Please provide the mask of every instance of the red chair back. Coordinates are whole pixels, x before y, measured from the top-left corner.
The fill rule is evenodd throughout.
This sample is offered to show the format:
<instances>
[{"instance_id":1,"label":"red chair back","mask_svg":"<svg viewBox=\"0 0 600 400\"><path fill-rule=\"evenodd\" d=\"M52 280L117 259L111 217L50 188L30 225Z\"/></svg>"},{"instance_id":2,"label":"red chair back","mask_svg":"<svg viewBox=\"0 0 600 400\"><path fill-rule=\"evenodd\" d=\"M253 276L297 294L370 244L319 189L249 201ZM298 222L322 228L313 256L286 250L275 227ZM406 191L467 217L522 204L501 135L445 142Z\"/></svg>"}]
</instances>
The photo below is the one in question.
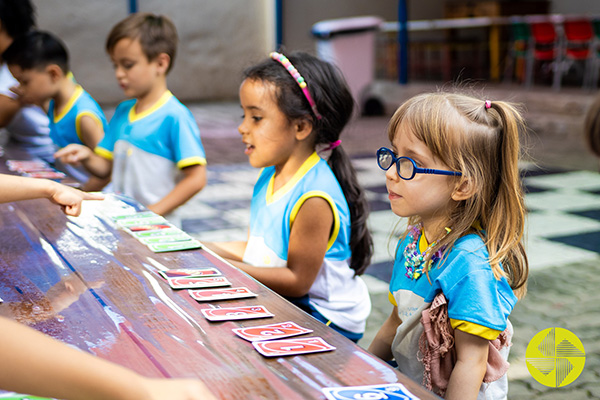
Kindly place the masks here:
<instances>
[{"instance_id":1,"label":"red chair back","mask_svg":"<svg viewBox=\"0 0 600 400\"><path fill-rule=\"evenodd\" d=\"M587 42L592 39L594 34L592 25L589 20L575 20L573 21L565 21L563 25L565 34L565 38L570 42Z\"/></svg>"},{"instance_id":2,"label":"red chair back","mask_svg":"<svg viewBox=\"0 0 600 400\"><path fill-rule=\"evenodd\" d=\"M549 44L555 42L557 38L556 31L552 22L539 22L531 24L531 33L536 43L543 44Z\"/></svg>"}]
</instances>

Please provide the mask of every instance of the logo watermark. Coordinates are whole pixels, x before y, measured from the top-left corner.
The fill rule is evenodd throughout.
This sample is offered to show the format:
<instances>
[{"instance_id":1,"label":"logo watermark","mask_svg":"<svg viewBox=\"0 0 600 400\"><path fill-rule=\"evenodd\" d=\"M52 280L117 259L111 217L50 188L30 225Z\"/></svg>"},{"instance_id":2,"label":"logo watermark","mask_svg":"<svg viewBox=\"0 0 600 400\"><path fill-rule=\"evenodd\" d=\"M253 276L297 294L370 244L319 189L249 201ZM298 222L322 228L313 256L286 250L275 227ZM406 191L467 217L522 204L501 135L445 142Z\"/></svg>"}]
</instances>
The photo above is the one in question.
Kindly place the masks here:
<instances>
[{"instance_id":1,"label":"logo watermark","mask_svg":"<svg viewBox=\"0 0 600 400\"><path fill-rule=\"evenodd\" d=\"M556 388L565 386L575 381L583 371L585 363L585 350L582 343L576 335L566 329L556 327L543 330L539 332L532 338L527 347L526 352L526 364L529 371L533 378L543 385Z\"/></svg>"}]
</instances>

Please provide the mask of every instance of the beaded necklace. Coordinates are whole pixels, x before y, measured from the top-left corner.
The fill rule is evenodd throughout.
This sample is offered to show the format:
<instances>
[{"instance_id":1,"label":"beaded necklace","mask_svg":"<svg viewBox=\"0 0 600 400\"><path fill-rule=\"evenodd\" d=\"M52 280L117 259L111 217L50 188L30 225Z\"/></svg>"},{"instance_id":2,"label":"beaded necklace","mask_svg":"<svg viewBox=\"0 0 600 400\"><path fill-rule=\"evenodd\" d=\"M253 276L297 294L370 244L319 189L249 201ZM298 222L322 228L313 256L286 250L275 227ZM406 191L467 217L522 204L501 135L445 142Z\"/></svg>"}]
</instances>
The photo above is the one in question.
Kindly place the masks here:
<instances>
[{"instance_id":1,"label":"beaded necklace","mask_svg":"<svg viewBox=\"0 0 600 400\"><path fill-rule=\"evenodd\" d=\"M426 262L425 261L437 243L437 241L432 242L423 253L419 253L418 246L418 242L423 230L421 222L419 224L412 226L408 235L411 241L405 248L403 253L405 260L406 275L408 278L416 280L431 269L432 265L441 258L446 246L444 246L433 254L430 259ZM449 228L445 228L446 232L440 240L450 233L451 229Z\"/></svg>"}]
</instances>

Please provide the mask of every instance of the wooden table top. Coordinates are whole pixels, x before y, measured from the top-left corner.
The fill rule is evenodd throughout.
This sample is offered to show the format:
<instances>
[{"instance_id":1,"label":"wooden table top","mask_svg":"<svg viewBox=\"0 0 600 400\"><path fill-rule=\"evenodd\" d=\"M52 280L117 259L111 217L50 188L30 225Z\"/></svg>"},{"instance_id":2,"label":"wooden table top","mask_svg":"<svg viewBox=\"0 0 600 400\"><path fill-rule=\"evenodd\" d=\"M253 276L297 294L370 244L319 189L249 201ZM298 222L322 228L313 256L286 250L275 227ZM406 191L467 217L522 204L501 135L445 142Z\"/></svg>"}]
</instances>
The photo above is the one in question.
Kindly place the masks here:
<instances>
[{"instance_id":1,"label":"wooden table top","mask_svg":"<svg viewBox=\"0 0 600 400\"><path fill-rule=\"evenodd\" d=\"M0 296L0 314L15 319L64 342L152 377L197 377L204 381L218 398L225 399L323 399L322 387L368 385L400 382L421 399L438 398L333 330L306 314L260 283L204 249L161 253L155 253L113 222L106 212L116 204L123 204L119 198L110 196L104 201L85 201L81 217L68 217L46 199L31 200L0 205ZM299 337L318 336L337 348L333 351L297 356L265 358L250 343L232 333L233 328L292 321L315 332ZM187 290L173 290L157 272L162 269L216 267L235 287L243 285L259 296L255 298L200 303L190 297ZM270 318L210 323L199 310L205 308L263 305L276 316ZM130 202L131 207L140 207L134 202Z\"/></svg>"}]
</instances>

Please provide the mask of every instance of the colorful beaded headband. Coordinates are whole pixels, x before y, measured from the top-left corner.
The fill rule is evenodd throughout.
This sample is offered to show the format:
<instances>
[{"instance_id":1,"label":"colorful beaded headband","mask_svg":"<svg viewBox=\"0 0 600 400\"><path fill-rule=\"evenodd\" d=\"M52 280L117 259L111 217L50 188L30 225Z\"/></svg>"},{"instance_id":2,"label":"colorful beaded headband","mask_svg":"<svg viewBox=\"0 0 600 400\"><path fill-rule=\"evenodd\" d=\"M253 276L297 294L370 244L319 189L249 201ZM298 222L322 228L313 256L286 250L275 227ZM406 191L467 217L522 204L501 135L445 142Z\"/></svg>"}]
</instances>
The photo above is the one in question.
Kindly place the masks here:
<instances>
[{"instance_id":1,"label":"colorful beaded headband","mask_svg":"<svg viewBox=\"0 0 600 400\"><path fill-rule=\"evenodd\" d=\"M316 118L320 120L322 117L317 110L316 105L311 96L308 90L306 81L300 74L296 68L294 67L286 56L277 52L273 52L269 54L272 59L281 63L292 76L298 84L305 96L309 103Z\"/></svg>"}]
</instances>

